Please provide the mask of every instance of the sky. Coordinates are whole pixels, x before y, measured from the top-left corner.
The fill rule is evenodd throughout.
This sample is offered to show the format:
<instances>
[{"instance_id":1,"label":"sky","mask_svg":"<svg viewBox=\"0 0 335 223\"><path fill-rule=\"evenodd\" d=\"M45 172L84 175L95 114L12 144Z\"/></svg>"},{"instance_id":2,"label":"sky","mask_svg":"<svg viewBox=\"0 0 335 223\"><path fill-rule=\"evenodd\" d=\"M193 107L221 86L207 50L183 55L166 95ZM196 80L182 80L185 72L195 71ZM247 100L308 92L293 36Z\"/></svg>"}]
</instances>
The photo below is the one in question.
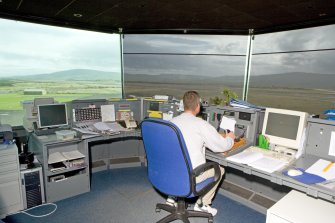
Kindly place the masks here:
<instances>
[{"instance_id":1,"label":"sky","mask_svg":"<svg viewBox=\"0 0 335 223\"><path fill-rule=\"evenodd\" d=\"M90 69L106 71L120 72L120 36L116 34L109 34L57 27L30 23L19 22L11 20L0 19L0 77L50 73L70 69Z\"/></svg>"},{"instance_id":2,"label":"sky","mask_svg":"<svg viewBox=\"0 0 335 223\"><path fill-rule=\"evenodd\" d=\"M49 73L71 69L91 69L116 72L120 71L120 54L119 35L93 32L20 22L9 20L0 19L0 77ZM124 35L124 65L126 74L176 74L222 76L227 75L244 75L248 37L228 35L224 36L214 35ZM335 51L268 55L252 55L251 75L274 74L292 72L303 72L329 74L335 74ZM296 50L308 50L330 48L335 48L335 25L322 27L260 35L256 36L253 42L253 52L257 53ZM185 56L169 55L132 55L126 53L173 53L206 54L225 54L221 56L203 56L189 55Z\"/></svg>"},{"instance_id":3,"label":"sky","mask_svg":"<svg viewBox=\"0 0 335 223\"><path fill-rule=\"evenodd\" d=\"M245 71L246 57L237 55L246 55L247 50L248 36L234 36L228 35L224 36L214 35L210 36L196 35L126 35L124 41L124 53L159 53L222 54L230 54L236 56L202 56L140 55L125 54L125 72L132 73L162 74L175 73L194 75L224 76L225 75L244 75ZM302 72L326 74L335 74L335 51L330 51L303 53L266 55L252 55L251 75L277 74L291 72ZM335 48L335 43L333 40L335 36L335 25L321 27L259 35L255 36L253 43L253 53L277 52L297 50L309 50Z\"/></svg>"}]
</instances>

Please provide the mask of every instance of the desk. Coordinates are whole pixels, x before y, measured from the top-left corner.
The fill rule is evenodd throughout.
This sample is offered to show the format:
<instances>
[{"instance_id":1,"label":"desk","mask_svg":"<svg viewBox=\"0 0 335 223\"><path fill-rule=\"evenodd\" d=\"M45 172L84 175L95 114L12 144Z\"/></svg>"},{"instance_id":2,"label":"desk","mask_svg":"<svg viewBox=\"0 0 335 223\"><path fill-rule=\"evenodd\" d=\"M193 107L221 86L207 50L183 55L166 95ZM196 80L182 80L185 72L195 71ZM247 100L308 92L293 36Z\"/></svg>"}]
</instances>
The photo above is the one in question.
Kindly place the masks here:
<instances>
[{"instance_id":1,"label":"desk","mask_svg":"<svg viewBox=\"0 0 335 223\"><path fill-rule=\"evenodd\" d=\"M135 130L133 131L121 132L120 134L114 135L103 135L90 138L84 140L86 145L89 152L91 167L91 171L95 172L111 168L128 167L142 165L140 164L145 163L145 154L143 145L141 139L141 130Z\"/></svg>"},{"instance_id":2,"label":"desk","mask_svg":"<svg viewBox=\"0 0 335 223\"><path fill-rule=\"evenodd\" d=\"M273 204L287 194L292 189L296 189L316 198L321 198L335 204L335 191L314 184L312 185L306 185L282 174L282 170L273 173L269 173L256 169L244 164L237 163L227 160L225 156L221 154L207 153L206 158L210 160L218 163L226 167L226 178L223 187L225 190L225 183L232 184L234 185L229 187L232 188L236 191L235 185L242 188L242 198L245 194L244 190L248 190L250 195L241 199L237 198L239 200L249 206L261 212L265 213L267 208L271 207L271 204L267 206L259 203L250 201L254 196L263 196L262 200L269 198ZM292 166L306 169L320 157L306 154L297 160L286 169L292 168ZM226 195L230 196L229 191L225 191ZM235 194L231 194L232 198L236 199ZM238 191L237 193L239 197Z\"/></svg>"},{"instance_id":3,"label":"desk","mask_svg":"<svg viewBox=\"0 0 335 223\"><path fill-rule=\"evenodd\" d=\"M267 211L267 216L266 223L299 223L334 222L335 205L324 201L320 199L313 198L303 193L293 190L285 196Z\"/></svg>"},{"instance_id":4,"label":"desk","mask_svg":"<svg viewBox=\"0 0 335 223\"><path fill-rule=\"evenodd\" d=\"M60 200L90 191L90 175L92 164L100 158L94 153L92 148L98 145L107 145L107 150L113 150L114 146L109 146L121 141L125 142L134 139L138 141L141 139L139 130L135 131L129 131L114 135L100 135L93 137L84 139L76 138L69 140L58 140L55 134L51 135L41 136L32 135L29 141L29 147L32 152L34 152L37 158L42 165L45 187L46 202L52 202ZM77 159L61 161L66 163L66 168L55 171L51 171L51 168L48 163L50 154L58 153L63 154L67 152L72 152L77 151L83 155L83 162L79 165L67 165ZM126 152L121 152L121 156L115 156L119 158L123 156L125 158L127 152L132 151L124 143L121 148L117 150ZM128 155L132 157L139 155L143 156L142 160L144 160L144 151L141 155L137 148L137 152ZM109 154L102 154L102 159L110 160ZM106 165L110 165L108 161ZM109 153L113 154L115 153L111 152Z\"/></svg>"}]
</instances>

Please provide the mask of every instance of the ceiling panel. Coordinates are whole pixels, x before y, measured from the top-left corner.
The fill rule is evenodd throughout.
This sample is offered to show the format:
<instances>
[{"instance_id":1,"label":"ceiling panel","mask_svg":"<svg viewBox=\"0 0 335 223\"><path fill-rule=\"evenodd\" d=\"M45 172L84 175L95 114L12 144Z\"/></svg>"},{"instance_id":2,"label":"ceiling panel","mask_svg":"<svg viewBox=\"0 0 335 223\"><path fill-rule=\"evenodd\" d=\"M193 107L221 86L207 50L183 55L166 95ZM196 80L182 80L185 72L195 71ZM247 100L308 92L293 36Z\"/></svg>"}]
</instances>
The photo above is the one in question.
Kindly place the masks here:
<instances>
[{"instance_id":1,"label":"ceiling panel","mask_svg":"<svg viewBox=\"0 0 335 223\"><path fill-rule=\"evenodd\" d=\"M40 0L0 0L0 17L5 18L38 23L85 29L106 32L117 32L121 30L125 33L181 33L232 34L247 34L249 29L254 29L256 33L263 33L310 27L321 25L335 24L335 0L233 0L209 0L205 1L183 0L176 1L166 0L101 0L97 1L87 0L56 0L52 1Z\"/></svg>"}]
</instances>

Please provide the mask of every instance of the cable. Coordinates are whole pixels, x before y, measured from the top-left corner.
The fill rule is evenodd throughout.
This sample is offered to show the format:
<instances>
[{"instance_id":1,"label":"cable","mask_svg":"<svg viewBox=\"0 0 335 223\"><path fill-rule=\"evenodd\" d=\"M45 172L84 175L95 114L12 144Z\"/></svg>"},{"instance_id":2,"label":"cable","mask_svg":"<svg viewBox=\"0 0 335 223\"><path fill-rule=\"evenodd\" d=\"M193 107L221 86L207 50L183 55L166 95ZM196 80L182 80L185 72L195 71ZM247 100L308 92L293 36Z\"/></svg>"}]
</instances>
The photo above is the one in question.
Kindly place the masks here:
<instances>
[{"instance_id":1,"label":"cable","mask_svg":"<svg viewBox=\"0 0 335 223\"><path fill-rule=\"evenodd\" d=\"M44 204L43 204L27 209L23 211L18 212L21 213L22 213L27 215L33 217L39 218L48 216L55 212L57 209L57 205L53 203L46 203ZM32 210L38 207L47 206L47 205L51 205L55 207L54 210L53 210L49 213L42 215L35 215L27 213L26 211Z\"/></svg>"}]
</instances>

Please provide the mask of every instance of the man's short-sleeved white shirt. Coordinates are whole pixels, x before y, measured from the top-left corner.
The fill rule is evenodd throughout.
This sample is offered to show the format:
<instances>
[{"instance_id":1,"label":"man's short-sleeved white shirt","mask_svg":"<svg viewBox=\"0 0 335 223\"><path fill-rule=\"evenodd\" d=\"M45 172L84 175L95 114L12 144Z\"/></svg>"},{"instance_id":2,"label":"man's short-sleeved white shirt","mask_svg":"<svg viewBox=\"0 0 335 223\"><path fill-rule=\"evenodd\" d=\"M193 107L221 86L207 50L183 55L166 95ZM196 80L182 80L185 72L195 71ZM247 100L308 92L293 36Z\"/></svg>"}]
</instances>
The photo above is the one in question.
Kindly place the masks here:
<instances>
[{"instance_id":1,"label":"man's short-sleeved white shirt","mask_svg":"<svg viewBox=\"0 0 335 223\"><path fill-rule=\"evenodd\" d=\"M200 118L196 117L190 113L186 112L174 118L170 121L178 127L183 135L189 154L192 164L193 169L202 164L206 162L205 155L205 151L206 147L215 152L223 152L229 149L233 146L234 142L232 138L228 137L224 138L217 132L215 128L205 121Z\"/></svg>"}]
</instances>

